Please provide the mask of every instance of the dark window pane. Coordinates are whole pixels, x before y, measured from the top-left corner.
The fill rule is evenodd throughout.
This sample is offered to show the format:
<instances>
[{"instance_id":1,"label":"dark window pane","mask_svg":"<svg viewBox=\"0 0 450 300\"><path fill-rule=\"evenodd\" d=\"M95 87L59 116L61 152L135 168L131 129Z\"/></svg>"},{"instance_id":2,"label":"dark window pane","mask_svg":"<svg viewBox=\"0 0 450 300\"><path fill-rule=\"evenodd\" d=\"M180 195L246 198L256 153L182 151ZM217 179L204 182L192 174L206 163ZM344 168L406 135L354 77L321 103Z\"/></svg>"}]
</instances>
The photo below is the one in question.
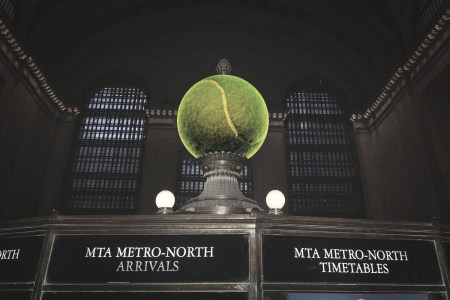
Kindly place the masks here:
<instances>
[{"instance_id":1,"label":"dark window pane","mask_svg":"<svg viewBox=\"0 0 450 300\"><path fill-rule=\"evenodd\" d=\"M82 211L83 213L129 212L136 210L138 191L147 121L144 108L147 101L146 95L141 89L130 87L107 87L96 92L86 106L84 115L81 120L77 138L77 142L68 185L68 190L64 198L64 211L69 212L75 212Z\"/></svg>"},{"instance_id":2,"label":"dark window pane","mask_svg":"<svg viewBox=\"0 0 450 300\"><path fill-rule=\"evenodd\" d=\"M248 293L222 293L200 292L146 292L55 292L45 292L43 298L45 300L80 300L78 299L89 300L105 299L112 300L121 300L125 299L130 300L204 300L248 300Z\"/></svg>"},{"instance_id":3,"label":"dark window pane","mask_svg":"<svg viewBox=\"0 0 450 300\"><path fill-rule=\"evenodd\" d=\"M332 300L347 300L351 299L360 300L433 300L444 299L444 295L440 294L420 293L350 293L312 293L304 292L306 293L296 292L297 293L289 292L269 292L264 295L264 300L317 300L321 299Z\"/></svg>"},{"instance_id":4,"label":"dark window pane","mask_svg":"<svg viewBox=\"0 0 450 300\"><path fill-rule=\"evenodd\" d=\"M363 211L355 149L352 138L352 127L347 115L335 98L321 83L315 83L310 86L303 87L289 94L286 99L288 114L286 126L286 138L288 166L289 211L294 214L345 217L360 217Z\"/></svg>"}]
</instances>

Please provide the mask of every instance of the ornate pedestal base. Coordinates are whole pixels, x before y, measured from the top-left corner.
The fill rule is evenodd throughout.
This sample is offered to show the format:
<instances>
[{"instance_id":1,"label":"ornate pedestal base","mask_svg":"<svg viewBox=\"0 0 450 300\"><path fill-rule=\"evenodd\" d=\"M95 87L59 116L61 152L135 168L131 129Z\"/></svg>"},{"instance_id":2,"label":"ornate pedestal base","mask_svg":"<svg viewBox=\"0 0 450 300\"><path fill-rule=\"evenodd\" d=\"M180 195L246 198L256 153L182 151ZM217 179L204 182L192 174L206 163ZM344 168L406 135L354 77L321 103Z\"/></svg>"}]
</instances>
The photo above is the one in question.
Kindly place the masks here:
<instances>
[{"instance_id":1,"label":"ornate pedestal base","mask_svg":"<svg viewBox=\"0 0 450 300\"><path fill-rule=\"evenodd\" d=\"M204 191L197 197L191 199L182 207L181 212L221 214L248 213L255 209L262 211L262 210L255 201L244 196L239 188L238 179L243 168L246 158L238 154L223 152L217 152L215 153L209 153L199 158L200 164L206 178Z\"/></svg>"}]
</instances>

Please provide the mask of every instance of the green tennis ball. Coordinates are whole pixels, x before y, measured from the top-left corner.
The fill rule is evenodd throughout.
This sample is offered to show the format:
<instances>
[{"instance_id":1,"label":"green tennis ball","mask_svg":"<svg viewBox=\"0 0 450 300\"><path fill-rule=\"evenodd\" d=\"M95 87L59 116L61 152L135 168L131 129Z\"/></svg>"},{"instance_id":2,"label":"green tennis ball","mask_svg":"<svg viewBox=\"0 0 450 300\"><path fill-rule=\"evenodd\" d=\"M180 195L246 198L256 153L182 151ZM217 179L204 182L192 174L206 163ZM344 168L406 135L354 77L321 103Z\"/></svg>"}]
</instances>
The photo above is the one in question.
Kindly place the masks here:
<instances>
[{"instance_id":1,"label":"green tennis ball","mask_svg":"<svg viewBox=\"0 0 450 300\"><path fill-rule=\"evenodd\" d=\"M223 151L237 153L249 158L254 155L263 143L267 134L269 123L268 111L263 98L255 87L246 81L238 77L229 75L215 75L201 80L191 87L184 96L179 107L177 117L177 125L180 138L187 149L195 158L210 152Z\"/></svg>"}]
</instances>

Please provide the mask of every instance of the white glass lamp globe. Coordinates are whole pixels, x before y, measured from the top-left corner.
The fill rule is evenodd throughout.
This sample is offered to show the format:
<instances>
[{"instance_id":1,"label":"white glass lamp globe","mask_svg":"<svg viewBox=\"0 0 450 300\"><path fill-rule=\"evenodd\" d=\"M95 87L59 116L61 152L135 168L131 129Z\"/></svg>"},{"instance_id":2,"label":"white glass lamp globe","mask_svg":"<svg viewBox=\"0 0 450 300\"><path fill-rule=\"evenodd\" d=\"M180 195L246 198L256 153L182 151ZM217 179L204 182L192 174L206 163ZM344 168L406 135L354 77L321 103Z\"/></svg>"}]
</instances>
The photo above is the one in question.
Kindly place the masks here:
<instances>
[{"instance_id":1,"label":"white glass lamp globe","mask_svg":"<svg viewBox=\"0 0 450 300\"><path fill-rule=\"evenodd\" d=\"M285 197L283 193L281 191L277 190L272 190L267 194L266 199L266 203L270 210L269 209L269 214L282 214L281 208L282 209L285 203Z\"/></svg>"},{"instance_id":2,"label":"white glass lamp globe","mask_svg":"<svg viewBox=\"0 0 450 300\"><path fill-rule=\"evenodd\" d=\"M164 191L159 192L157 196L155 201L158 208L158 213L162 214L166 214L172 212L173 212L173 207L175 203L175 197L173 193L167 190L162 190Z\"/></svg>"}]
</instances>

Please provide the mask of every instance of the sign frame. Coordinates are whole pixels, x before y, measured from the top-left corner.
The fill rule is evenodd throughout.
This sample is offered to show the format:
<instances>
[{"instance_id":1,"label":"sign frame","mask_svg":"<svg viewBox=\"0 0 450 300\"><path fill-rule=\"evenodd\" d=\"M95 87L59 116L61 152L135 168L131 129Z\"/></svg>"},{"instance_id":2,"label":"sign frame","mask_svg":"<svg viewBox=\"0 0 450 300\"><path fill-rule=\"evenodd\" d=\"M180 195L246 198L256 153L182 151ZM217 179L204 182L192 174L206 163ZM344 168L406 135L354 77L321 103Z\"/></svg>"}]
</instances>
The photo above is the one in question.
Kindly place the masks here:
<instances>
[{"instance_id":1,"label":"sign frame","mask_svg":"<svg viewBox=\"0 0 450 300\"><path fill-rule=\"evenodd\" d=\"M293 224L289 225L284 223L261 227L258 233L260 237L259 248L260 246L259 261L261 272L264 272L263 251L263 236L284 236L300 238L347 239L400 241L423 241L432 243L437 262L437 271L439 275L440 283L433 284L417 283L412 284L408 283L382 283L328 282L323 281L319 282L298 281L284 282L261 280L261 288L262 294L269 293L278 293L312 291L347 292L370 291L382 293L389 292L409 292L446 293L447 280L444 273L442 255L439 240L428 231L426 232L416 231L417 227L412 230L390 230L396 227L391 226L377 228L369 226L353 226L361 222L343 220L342 224L337 222L330 226L305 220L305 226L299 226L299 224ZM416 224L412 224L412 229Z\"/></svg>"},{"instance_id":2,"label":"sign frame","mask_svg":"<svg viewBox=\"0 0 450 300\"><path fill-rule=\"evenodd\" d=\"M79 285L113 285L122 284L149 285L161 285L168 286L176 283L197 285L198 284L213 286L216 285L230 285L237 286L240 291L244 285L244 290L250 290L248 288L253 276L252 271L254 268L251 256L251 239L254 239L254 234L248 231L230 232L223 232L209 231L199 234L191 232L187 233L174 230L168 234L164 232L149 232L145 230L143 231L130 233L121 231L88 233L82 232L54 232L52 239L52 251L49 256L47 269L45 278L46 286ZM239 249L242 254L245 252L245 256L240 256L244 261L244 269L241 273L243 279L225 280L224 278L210 281L206 280L166 280L117 280L91 281L64 280L53 280L55 270L52 265L59 241L66 238L71 238L75 239L79 238L96 239L99 237L107 240L117 237L130 241L135 244L139 242L138 239L171 239L180 243L178 239L195 239L200 240L204 238L211 240L218 239L242 239L242 246L246 249ZM114 260L118 254L122 255L127 250L123 247L119 250L116 244L109 249L110 253L105 255L105 248L102 253L107 259ZM114 269L123 272L127 272L127 265L120 262ZM147 266L141 265L142 275L151 271L152 266L148 263ZM88 251L89 255L96 251L91 247ZM141 249L140 256L144 256L146 249ZM183 255L187 253L185 249L179 249ZM167 254L159 249L156 254ZM172 266L172 270L173 268L180 270L181 266ZM210 250L203 249L208 256ZM82 255L87 255L85 250ZM194 249L194 254L198 254ZM94 260L100 257L94 257ZM157 265L153 271L156 271ZM245 280L243 277L245 272ZM210 273L207 277L211 277ZM81 266L77 265L78 269Z\"/></svg>"}]
</instances>

